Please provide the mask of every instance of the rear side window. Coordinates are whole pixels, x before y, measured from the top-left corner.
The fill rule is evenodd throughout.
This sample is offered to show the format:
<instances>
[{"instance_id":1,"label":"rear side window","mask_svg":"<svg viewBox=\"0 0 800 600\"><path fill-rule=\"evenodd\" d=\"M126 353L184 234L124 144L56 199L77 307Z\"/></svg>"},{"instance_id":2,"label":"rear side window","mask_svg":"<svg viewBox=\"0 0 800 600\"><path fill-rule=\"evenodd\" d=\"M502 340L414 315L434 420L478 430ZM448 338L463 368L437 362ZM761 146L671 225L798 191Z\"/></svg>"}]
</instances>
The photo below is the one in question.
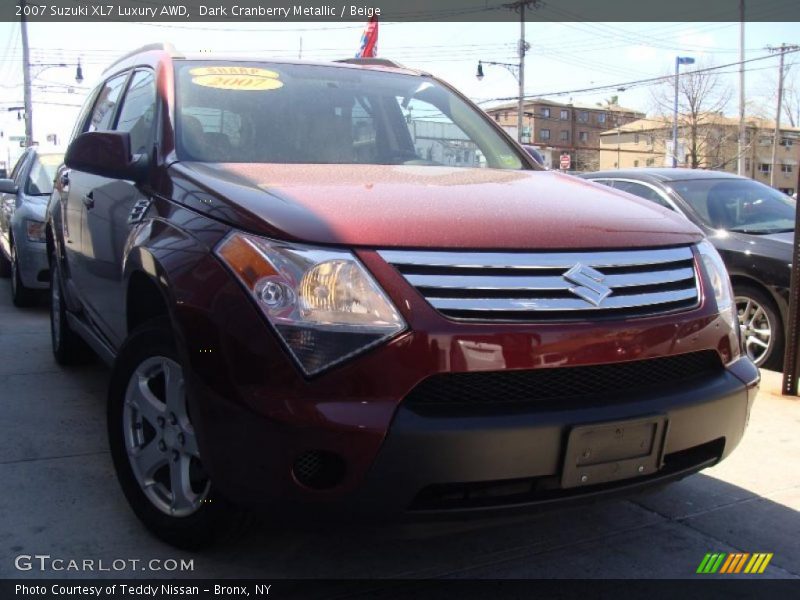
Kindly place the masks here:
<instances>
[{"instance_id":1,"label":"rear side window","mask_svg":"<svg viewBox=\"0 0 800 600\"><path fill-rule=\"evenodd\" d=\"M156 91L154 75L151 71L137 71L133 76L124 98L117 121L116 130L129 133L131 141L131 153L136 154L147 153L154 141L154 135L156 104Z\"/></svg>"},{"instance_id":2,"label":"rear side window","mask_svg":"<svg viewBox=\"0 0 800 600\"><path fill-rule=\"evenodd\" d=\"M102 131L111 129L112 119L128 74L123 74L109 80L102 88L98 96L92 113L87 131Z\"/></svg>"},{"instance_id":3,"label":"rear side window","mask_svg":"<svg viewBox=\"0 0 800 600\"><path fill-rule=\"evenodd\" d=\"M614 182L614 188L640 197L655 203L665 208L672 210L672 206L655 190L645 185L636 182L622 181L618 180Z\"/></svg>"}]
</instances>

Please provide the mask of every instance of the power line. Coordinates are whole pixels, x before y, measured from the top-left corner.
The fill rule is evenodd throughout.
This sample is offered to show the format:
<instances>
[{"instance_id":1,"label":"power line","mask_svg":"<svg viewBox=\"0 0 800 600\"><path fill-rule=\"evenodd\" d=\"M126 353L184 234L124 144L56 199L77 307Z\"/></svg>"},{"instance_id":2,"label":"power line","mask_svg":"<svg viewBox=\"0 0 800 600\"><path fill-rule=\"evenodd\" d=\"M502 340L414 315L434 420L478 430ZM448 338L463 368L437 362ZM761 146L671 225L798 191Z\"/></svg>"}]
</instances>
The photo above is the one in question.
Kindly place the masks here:
<instances>
[{"instance_id":1,"label":"power line","mask_svg":"<svg viewBox=\"0 0 800 600\"><path fill-rule=\"evenodd\" d=\"M615 89L637 87L643 85L668 81L674 79L674 75L661 76L606 85L570 90L539 93L524 95L528 99L534 99L549 96L560 96L564 95L598 91L603 91ZM741 61L738 61L721 65L703 68L682 73L684 76L720 70L726 68L768 59L773 58L772 55L765 55ZM484 100L479 103L483 104L494 101L506 101L517 100L517 96L511 97L501 97ZM792 50L785 53L790 54L800 52L800 50Z\"/></svg>"}]
</instances>

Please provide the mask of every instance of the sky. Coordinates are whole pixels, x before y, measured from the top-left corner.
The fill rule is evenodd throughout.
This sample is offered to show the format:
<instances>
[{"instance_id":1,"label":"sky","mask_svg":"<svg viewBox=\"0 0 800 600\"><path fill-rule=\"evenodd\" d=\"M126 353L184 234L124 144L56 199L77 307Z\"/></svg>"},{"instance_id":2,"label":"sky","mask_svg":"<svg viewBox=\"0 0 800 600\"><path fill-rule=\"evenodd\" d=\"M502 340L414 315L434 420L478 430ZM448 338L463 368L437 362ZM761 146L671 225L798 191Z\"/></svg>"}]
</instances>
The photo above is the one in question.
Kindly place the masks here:
<instances>
[{"instance_id":1,"label":"sky","mask_svg":"<svg viewBox=\"0 0 800 600\"><path fill-rule=\"evenodd\" d=\"M354 56L364 25L356 23L225 23L170 24L164 23L30 23L28 27L32 63L76 63L80 57L85 81L79 86L74 83L75 67L34 68L34 137L44 145L47 134L56 134L61 141L69 137L79 106L107 66L122 54L148 43L168 41L184 52L208 51L224 56L270 57L330 60ZM558 101L595 104L617 94L621 105L652 114L656 109L652 86L626 86L626 90L575 91L671 74L676 55L695 57L699 66L722 65L738 61L739 23L644 23L528 22L525 37L531 46L526 57L525 94L542 95ZM380 23L378 55L427 71L447 81L484 106L491 106L491 99L517 96L517 79L502 67L485 66L485 78L479 82L475 76L478 60L516 63L520 23L389 23ZM14 157L20 148L7 144L8 137L23 134L23 122L6 108L22 104L21 44L18 23L0 23L0 128L5 135L0 141L0 162ZM778 59L774 56L746 64L746 93L749 113L773 117L777 83ZM800 43L799 23L746 23L745 30L746 59L768 55L766 47ZM720 69L733 92L725 113L738 115L738 66ZM800 70L800 53L787 56L787 64L799 63L790 69L790 78Z\"/></svg>"}]
</instances>

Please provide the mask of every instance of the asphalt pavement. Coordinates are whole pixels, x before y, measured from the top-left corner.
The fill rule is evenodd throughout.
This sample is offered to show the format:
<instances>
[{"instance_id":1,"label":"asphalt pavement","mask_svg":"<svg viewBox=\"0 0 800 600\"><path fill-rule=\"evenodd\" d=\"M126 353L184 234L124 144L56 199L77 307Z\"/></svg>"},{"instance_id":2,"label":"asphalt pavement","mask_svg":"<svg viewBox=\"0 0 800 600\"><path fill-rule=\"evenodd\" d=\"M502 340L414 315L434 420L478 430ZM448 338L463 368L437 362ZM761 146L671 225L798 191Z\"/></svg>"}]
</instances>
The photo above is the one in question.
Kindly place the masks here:
<instances>
[{"instance_id":1,"label":"asphalt pavement","mask_svg":"<svg viewBox=\"0 0 800 600\"><path fill-rule=\"evenodd\" d=\"M259 525L241 539L195 555L170 548L145 531L127 505L115 479L105 435L105 393L109 372L101 363L78 368L59 368L51 355L47 306L22 310L11 305L8 279L0 282L0 578L110 577L305 578L692 578L706 552L766 552L774 554L762 577L800 579L800 401L780 396L780 374L766 372L744 441L726 462L653 493L627 500L615 500L509 520L440 524L318 529ZM168 571L170 559L192 561L192 571ZM67 570L71 561L94 561L90 570ZM125 569L98 572L101 563L108 568L125 564ZM63 559L62 570L52 569L52 559ZM18 559L36 555L50 555L49 559Z\"/></svg>"}]
</instances>

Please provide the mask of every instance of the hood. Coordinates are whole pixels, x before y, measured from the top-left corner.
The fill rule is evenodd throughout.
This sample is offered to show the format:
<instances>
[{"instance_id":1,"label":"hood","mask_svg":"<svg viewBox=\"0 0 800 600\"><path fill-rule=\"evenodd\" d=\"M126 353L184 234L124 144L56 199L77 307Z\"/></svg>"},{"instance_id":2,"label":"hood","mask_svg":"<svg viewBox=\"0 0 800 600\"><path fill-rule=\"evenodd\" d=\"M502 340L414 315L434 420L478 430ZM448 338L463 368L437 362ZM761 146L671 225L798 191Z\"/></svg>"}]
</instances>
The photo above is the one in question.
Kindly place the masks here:
<instances>
[{"instance_id":1,"label":"hood","mask_svg":"<svg viewBox=\"0 0 800 600\"><path fill-rule=\"evenodd\" d=\"M274 238L337 245L376 247L547 249L564 248L617 248L657 246L693 243L703 238L699 229L671 211L598 184L554 172L500 170L421 166L359 165L235 164L175 163L171 168L174 200L239 228Z\"/></svg>"},{"instance_id":2,"label":"hood","mask_svg":"<svg viewBox=\"0 0 800 600\"><path fill-rule=\"evenodd\" d=\"M786 232L764 235L756 235L737 232L723 231L709 234L709 239L720 249L735 252L740 252L775 259L779 261L788 263L792 262L794 232Z\"/></svg>"}]
</instances>

